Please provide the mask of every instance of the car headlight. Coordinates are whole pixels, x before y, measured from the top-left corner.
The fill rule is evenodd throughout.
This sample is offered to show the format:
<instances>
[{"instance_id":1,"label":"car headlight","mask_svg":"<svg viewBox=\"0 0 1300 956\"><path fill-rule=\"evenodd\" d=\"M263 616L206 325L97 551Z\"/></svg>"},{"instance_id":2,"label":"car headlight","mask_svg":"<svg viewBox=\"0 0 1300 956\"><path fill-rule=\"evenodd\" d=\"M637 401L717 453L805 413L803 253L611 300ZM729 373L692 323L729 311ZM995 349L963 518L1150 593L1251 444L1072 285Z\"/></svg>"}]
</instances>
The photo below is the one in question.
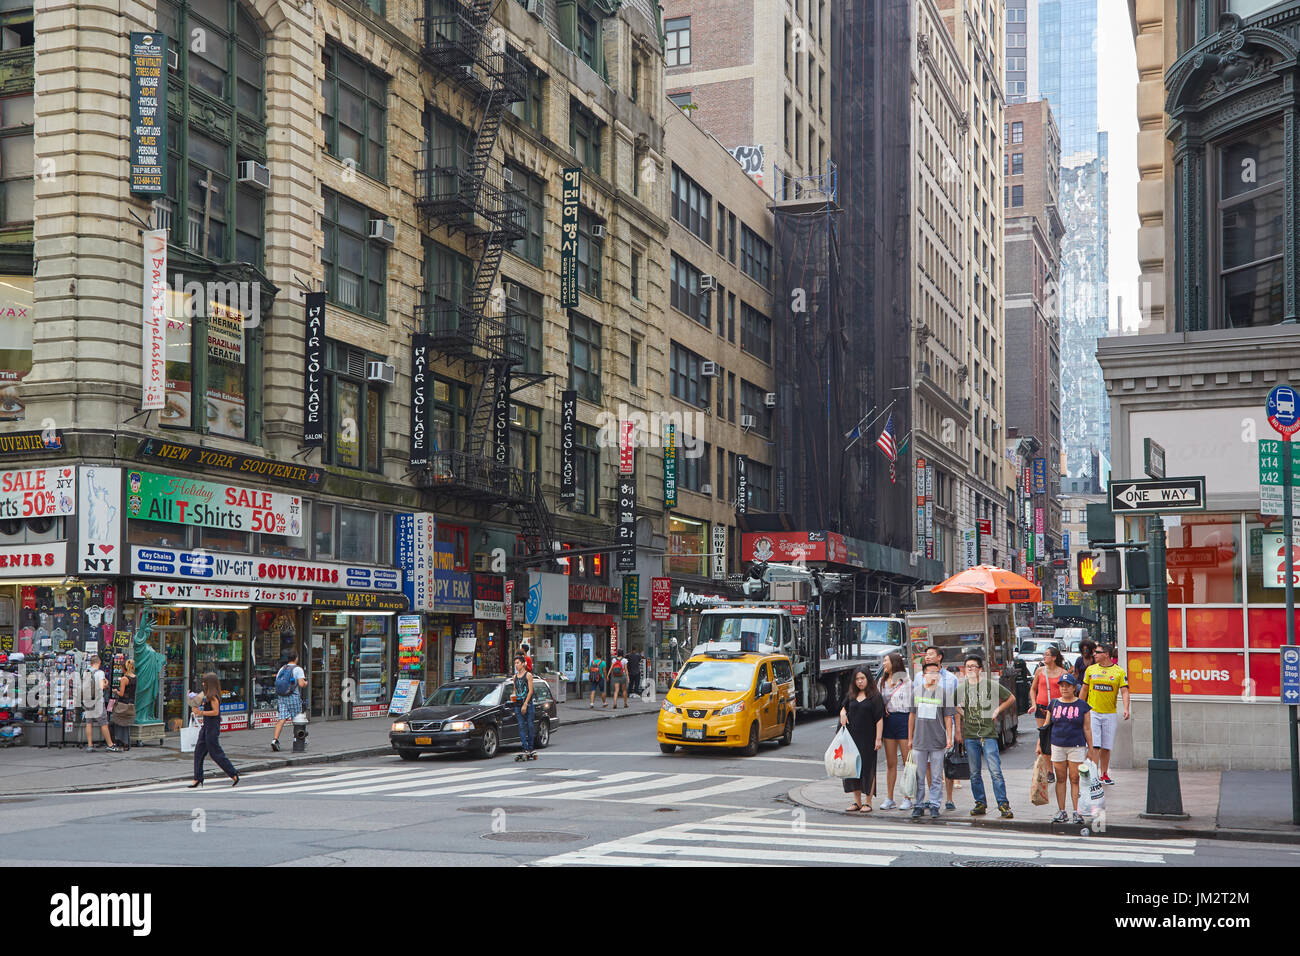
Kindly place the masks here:
<instances>
[{"instance_id":1,"label":"car headlight","mask_svg":"<svg viewBox=\"0 0 1300 956\"><path fill-rule=\"evenodd\" d=\"M732 715L743 712L745 706L743 701L739 701L718 710L716 715L723 716Z\"/></svg>"},{"instance_id":2,"label":"car headlight","mask_svg":"<svg viewBox=\"0 0 1300 956\"><path fill-rule=\"evenodd\" d=\"M391 731L395 733L404 733L408 731L408 726L406 722L399 722L392 723Z\"/></svg>"},{"instance_id":3,"label":"car headlight","mask_svg":"<svg viewBox=\"0 0 1300 956\"><path fill-rule=\"evenodd\" d=\"M682 712L666 699L662 703L661 710L670 714L678 714Z\"/></svg>"},{"instance_id":4,"label":"car headlight","mask_svg":"<svg viewBox=\"0 0 1300 956\"><path fill-rule=\"evenodd\" d=\"M475 729L472 721L462 720L450 721L444 723L441 729L445 732L463 732Z\"/></svg>"}]
</instances>

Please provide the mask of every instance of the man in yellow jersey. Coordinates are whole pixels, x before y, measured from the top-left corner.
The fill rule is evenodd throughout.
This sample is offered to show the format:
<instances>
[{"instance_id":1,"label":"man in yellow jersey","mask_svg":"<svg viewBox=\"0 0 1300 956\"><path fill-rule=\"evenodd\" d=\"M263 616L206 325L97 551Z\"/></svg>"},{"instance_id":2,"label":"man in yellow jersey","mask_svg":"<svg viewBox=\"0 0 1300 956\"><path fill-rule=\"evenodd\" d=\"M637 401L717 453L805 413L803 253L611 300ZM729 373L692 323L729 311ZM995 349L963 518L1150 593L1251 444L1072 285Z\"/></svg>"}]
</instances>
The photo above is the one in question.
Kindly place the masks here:
<instances>
[{"instance_id":1,"label":"man in yellow jersey","mask_svg":"<svg viewBox=\"0 0 1300 956\"><path fill-rule=\"evenodd\" d=\"M1111 660L1110 646L1099 642L1094 653L1095 662L1086 669L1084 677L1084 692L1091 711L1093 745L1088 757L1098 765L1101 783L1114 785L1107 772L1117 724L1117 698L1122 698L1124 720L1130 719L1129 691L1125 671Z\"/></svg>"}]
</instances>

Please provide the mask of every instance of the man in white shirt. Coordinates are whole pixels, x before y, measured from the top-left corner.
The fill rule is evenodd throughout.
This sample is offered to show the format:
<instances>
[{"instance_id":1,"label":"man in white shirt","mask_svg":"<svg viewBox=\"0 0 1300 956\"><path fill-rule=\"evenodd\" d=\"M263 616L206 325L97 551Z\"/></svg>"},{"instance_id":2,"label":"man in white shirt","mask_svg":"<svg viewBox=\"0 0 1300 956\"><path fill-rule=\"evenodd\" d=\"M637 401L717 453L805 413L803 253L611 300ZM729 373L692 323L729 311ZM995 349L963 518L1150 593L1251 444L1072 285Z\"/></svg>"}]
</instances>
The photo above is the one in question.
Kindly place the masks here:
<instances>
[{"instance_id":1,"label":"man in white shirt","mask_svg":"<svg viewBox=\"0 0 1300 956\"><path fill-rule=\"evenodd\" d=\"M109 732L107 704L108 681L101 667L101 658L96 654L92 654L89 659L89 670L83 686L84 696L82 701L87 743L86 747L87 751L94 751L93 728L97 725L100 729L108 751L117 752L121 749L114 744Z\"/></svg>"},{"instance_id":2,"label":"man in white shirt","mask_svg":"<svg viewBox=\"0 0 1300 956\"><path fill-rule=\"evenodd\" d=\"M291 721L302 709L301 690L307 686L304 670L298 664L298 654L291 650L287 656L286 662L277 673L277 684L281 683L281 675L287 677L290 690L289 694L280 694L277 686L278 719L275 725L271 747L272 751L280 751L279 739L283 724Z\"/></svg>"}]
</instances>

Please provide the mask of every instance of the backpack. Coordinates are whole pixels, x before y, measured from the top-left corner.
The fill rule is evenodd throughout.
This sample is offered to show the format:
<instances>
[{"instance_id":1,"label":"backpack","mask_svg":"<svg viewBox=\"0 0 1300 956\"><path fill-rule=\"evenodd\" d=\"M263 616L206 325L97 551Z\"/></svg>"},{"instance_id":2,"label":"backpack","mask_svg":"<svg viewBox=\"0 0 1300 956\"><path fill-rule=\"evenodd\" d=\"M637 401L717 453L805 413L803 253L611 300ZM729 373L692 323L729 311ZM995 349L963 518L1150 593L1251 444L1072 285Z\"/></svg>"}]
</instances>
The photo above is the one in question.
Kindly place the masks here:
<instances>
[{"instance_id":1,"label":"backpack","mask_svg":"<svg viewBox=\"0 0 1300 956\"><path fill-rule=\"evenodd\" d=\"M624 670L622 660L618 658L614 658L611 663L610 669L611 673L617 672L621 674Z\"/></svg>"},{"instance_id":2,"label":"backpack","mask_svg":"<svg viewBox=\"0 0 1300 956\"><path fill-rule=\"evenodd\" d=\"M296 686L296 682L293 676L293 669L290 665L286 665L278 672L275 683L275 691L278 696L285 697L292 695Z\"/></svg>"},{"instance_id":3,"label":"backpack","mask_svg":"<svg viewBox=\"0 0 1300 956\"><path fill-rule=\"evenodd\" d=\"M601 671L600 662L598 658L597 660L593 661L589 668L589 675L592 680L597 680L601 678Z\"/></svg>"}]
</instances>

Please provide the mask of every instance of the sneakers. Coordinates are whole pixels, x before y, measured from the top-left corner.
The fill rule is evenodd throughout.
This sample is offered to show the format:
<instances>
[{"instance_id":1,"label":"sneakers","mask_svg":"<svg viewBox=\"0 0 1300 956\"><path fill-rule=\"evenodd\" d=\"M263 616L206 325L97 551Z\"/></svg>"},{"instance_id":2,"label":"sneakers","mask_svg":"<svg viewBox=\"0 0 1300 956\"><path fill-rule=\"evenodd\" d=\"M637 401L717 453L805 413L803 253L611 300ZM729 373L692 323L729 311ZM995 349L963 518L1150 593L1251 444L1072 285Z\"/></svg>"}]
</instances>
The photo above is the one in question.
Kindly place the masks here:
<instances>
[{"instance_id":1,"label":"sneakers","mask_svg":"<svg viewBox=\"0 0 1300 956\"><path fill-rule=\"evenodd\" d=\"M986 804L982 802L977 802L974 807L970 812L970 816L982 816L986 814L987 810Z\"/></svg>"},{"instance_id":2,"label":"sneakers","mask_svg":"<svg viewBox=\"0 0 1300 956\"><path fill-rule=\"evenodd\" d=\"M274 738L271 743L271 748L273 752L279 752L281 748L280 747L278 739Z\"/></svg>"},{"instance_id":3,"label":"sneakers","mask_svg":"<svg viewBox=\"0 0 1300 956\"><path fill-rule=\"evenodd\" d=\"M1108 773L1107 775L1103 775L1100 779L1103 784L1108 785L1114 785L1115 781L1109 777Z\"/></svg>"},{"instance_id":4,"label":"sneakers","mask_svg":"<svg viewBox=\"0 0 1300 956\"><path fill-rule=\"evenodd\" d=\"M886 810L897 809L898 805L892 800L887 798L880 806L879 809Z\"/></svg>"},{"instance_id":5,"label":"sneakers","mask_svg":"<svg viewBox=\"0 0 1300 956\"><path fill-rule=\"evenodd\" d=\"M1004 819L1011 819L1015 817L1008 803L999 804L1000 817Z\"/></svg>"},{"instance_id":6,"label":"sneakers","mask_svg":"<svg viewBox=\"0 0 1300 956\"><path fill-rule=\"evenodd\" d=\"M1052 819L1051 823L1069 823L1069 816L1066 811L1062 810L1055 815Z\"/></svg>"},{"instance_id":7,"label":"sneakers","mask_svg":"<svg viewBox=\"0 0 1300 956\"><path fill-rule=\"evenodd\" d=\"M1074 812L1072 820L1073 824L1078 825L1083 825L1085 821L1082 815L1078 812Z\"/></svg>"},{"instance_id":8,"label":"sneakers","mask_svg":"<svg viewBox=\"0 0 1300 956\"><path fill-rule=\"evenodd\" d=\"M924 806L916 806L913 810L911 819L915 820L919 820L923 818L924 812Z\"/></svg>"},{"instance_id":9,"label":"sneakers","mask_svg":"<svg viewBox=\"0 0 1300 956\"><path fill-rule=\"evenodd\" d=\"M898 810L905 811L913 809L913 805L911 800L904 798L898 803Z\"/></svg>"},{"instance_id":10,"label":"sneakers","mask_svg":"<svg viewBox=\"0 0 1300 956\"><path fill-rule=\"evenodd\" d=\"M945 803L944 809L947 811L954 811L957 809L954 802L949 801Z\"/></svg>"},{"instance_id":11,"label":"sneakers","mask_svg":"<svg viewBox=\"0 0 1300 956\"><path fill-rule=\"evenodd\" d=\"M931 817L934 821L940 818L940 809L936 806L930 808Z\"/></svg>"}]
</instances>

